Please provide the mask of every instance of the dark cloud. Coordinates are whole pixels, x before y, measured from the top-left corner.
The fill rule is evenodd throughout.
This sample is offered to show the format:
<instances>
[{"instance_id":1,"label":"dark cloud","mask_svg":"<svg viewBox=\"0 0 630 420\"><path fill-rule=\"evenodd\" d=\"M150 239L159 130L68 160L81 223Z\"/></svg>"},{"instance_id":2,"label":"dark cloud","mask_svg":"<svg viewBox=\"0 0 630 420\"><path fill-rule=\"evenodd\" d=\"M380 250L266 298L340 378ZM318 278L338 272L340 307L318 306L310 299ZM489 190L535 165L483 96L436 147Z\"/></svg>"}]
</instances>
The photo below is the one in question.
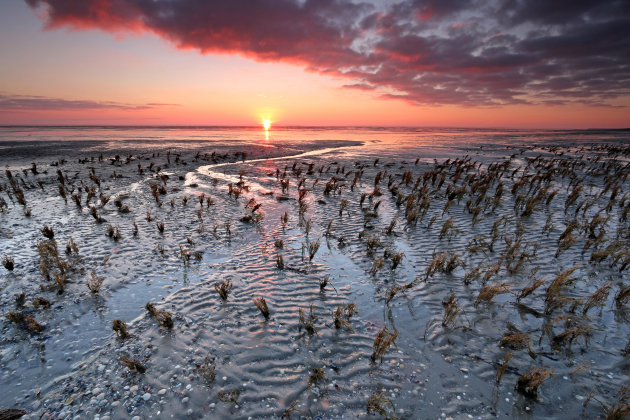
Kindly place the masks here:
<instances>
[{"instance_id":1,"label":"dark cloud","mask_svg":"<svg viewBox=\"0 0 630 420\"><path fill-rule=\"evenodd\" d=\"M287 62L304 66L307 70L349 78L348 87L370 91L382 96L400 98L418 104L475 106L532 103L560 104L577 102L606 105L616 98L630 95L630 3L626 0L603 1L583 0L510 0L492 1L470 0L404 0L384 3L375 0L26 0L31 7L47 12L47 28L66 26L80 30L96 28L114 33L148 31L172 42L179 48L197 49L203 53L237 53L257 60Z\"/></svg>"},{"instance_id":2,"label":"dark cloud","mask_svg":"<svg viewBox=\"0 0 630 420\"><path fill-rule=\"evenodd\" d=\"M156 108L166 106L172 106L168 104L151 103L138 105L107 101L100 102L87 100L70 100L38 96L0 94L0 110L10 111L35 110L41 111L80 110L103 110L107 109L122 110L143 110Z\"/></svg>"}]
</instances>

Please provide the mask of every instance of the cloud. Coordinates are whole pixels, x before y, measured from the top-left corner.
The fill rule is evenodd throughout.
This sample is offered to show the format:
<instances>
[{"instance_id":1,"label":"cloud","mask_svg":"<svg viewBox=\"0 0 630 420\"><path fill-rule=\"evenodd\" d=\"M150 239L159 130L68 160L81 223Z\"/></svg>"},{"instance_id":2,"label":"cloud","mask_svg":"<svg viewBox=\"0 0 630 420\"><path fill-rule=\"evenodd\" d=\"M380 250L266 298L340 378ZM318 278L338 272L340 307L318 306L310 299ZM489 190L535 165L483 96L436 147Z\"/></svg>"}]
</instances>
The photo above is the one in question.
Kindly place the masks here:
<instances>
[{"instance_id":1,"label":"cloud","mask_svg":"<svg viewBox=\"0 0 630 420\"><path fill-rule=\"evenodd\" d=\"M177 48L198 50L202 53L239 54L260 61L285 62L300 65L309 70L348 79L347 86L371 91L380 96L401 98L417 104L479 106L534 103L610 105L617 99L630 97L630 2L623 0L600 1L596 0L405 0L384 2L375 0L24 0L39 13L44 12L47 28L69 27L77 30L98 29L112 33L151 32L173 43Z\"/></svg>"},{"instance_id":2,"label":"cloud","mask_svg":"<svg viewBox=\"0 0 630 420\"><path fill-rule=\"evenodd\" d=\"M28 110L43 111L94 110L103 110L107 109L120 110L144 110L167 106L171 106L171 104L150 103L138 105L107 101L75 100L71 100L39 96L0 94L0 110L11 111L24 111Z\"/></svg>"}]
</instances>

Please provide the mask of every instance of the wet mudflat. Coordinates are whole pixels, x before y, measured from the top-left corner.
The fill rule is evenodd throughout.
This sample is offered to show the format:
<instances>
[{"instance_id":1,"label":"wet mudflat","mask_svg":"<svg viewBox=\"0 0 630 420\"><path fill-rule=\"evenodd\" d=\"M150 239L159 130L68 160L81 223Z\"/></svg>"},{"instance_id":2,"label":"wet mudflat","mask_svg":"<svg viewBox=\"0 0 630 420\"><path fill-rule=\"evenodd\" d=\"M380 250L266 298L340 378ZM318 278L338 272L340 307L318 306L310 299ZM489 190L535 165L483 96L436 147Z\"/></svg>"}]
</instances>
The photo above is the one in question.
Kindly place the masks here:
<instances>
[{"instance_id":1,"label":"wet mudflat","mask_svg":"<svg viewBox=\"0 0 630 420\"><path fill-rule=\"evenodd\" d=\"M604 418L629 412L628 396L630 289L628 144L587 142L574 145L550 142L537 144L516 141L423 148L392 148L354 141L301 142L272 145L191 143L127 145L93 142L66 144L44 151L36 145L22 144L2 159L0 233L4 266L0 270L2 408L21 408L34 418L163 418L498 418Z\"/></svg>"}]
</instances>

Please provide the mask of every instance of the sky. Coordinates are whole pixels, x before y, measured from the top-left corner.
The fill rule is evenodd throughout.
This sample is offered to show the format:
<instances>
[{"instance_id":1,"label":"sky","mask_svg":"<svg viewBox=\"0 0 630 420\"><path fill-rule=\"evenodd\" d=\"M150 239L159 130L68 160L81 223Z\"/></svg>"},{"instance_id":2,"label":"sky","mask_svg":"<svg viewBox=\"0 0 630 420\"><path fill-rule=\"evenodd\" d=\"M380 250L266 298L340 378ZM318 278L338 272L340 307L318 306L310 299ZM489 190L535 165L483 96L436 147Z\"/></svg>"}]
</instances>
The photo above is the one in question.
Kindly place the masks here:
<instances>
[{"instance_id":1,"label":"sky","mask_svg":"<svg viewBox=\"0 0 630 420\"><path fill-rule=\"evenodd\" d=\"M527 128L630 128L630 1L578 0L72 0L2 0L0 4L0 124L73 125L259 125L266 118L276 125L324 125L490 127Z\"/></svg>"}]
</instances>

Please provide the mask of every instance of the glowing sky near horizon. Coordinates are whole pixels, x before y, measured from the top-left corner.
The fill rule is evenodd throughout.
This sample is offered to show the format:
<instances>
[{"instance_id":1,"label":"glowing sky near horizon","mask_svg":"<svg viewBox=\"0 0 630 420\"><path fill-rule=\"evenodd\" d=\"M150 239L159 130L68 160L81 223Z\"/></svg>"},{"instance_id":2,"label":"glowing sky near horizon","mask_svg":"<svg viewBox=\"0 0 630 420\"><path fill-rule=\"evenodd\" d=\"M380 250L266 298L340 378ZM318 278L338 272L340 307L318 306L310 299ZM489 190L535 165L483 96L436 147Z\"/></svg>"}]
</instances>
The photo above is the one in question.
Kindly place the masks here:
<instances>
[{"instance_id":1,"label":"glowing sky near horizon","mask_svg":"<svg viewBox=\"0 0 630 420\"><path fill-rule=\"evenodd\" d=\"M412 0L389 1L311 0L253 0L246 2L186 0L171 1L123 0L12 0L0 2L0 124L257 125L267 118L275 125L376 125L553 128L630 127L630 7L624 1L594 2L558 2L506 0L497 2Z\"/></svg>"}]
</instances>

